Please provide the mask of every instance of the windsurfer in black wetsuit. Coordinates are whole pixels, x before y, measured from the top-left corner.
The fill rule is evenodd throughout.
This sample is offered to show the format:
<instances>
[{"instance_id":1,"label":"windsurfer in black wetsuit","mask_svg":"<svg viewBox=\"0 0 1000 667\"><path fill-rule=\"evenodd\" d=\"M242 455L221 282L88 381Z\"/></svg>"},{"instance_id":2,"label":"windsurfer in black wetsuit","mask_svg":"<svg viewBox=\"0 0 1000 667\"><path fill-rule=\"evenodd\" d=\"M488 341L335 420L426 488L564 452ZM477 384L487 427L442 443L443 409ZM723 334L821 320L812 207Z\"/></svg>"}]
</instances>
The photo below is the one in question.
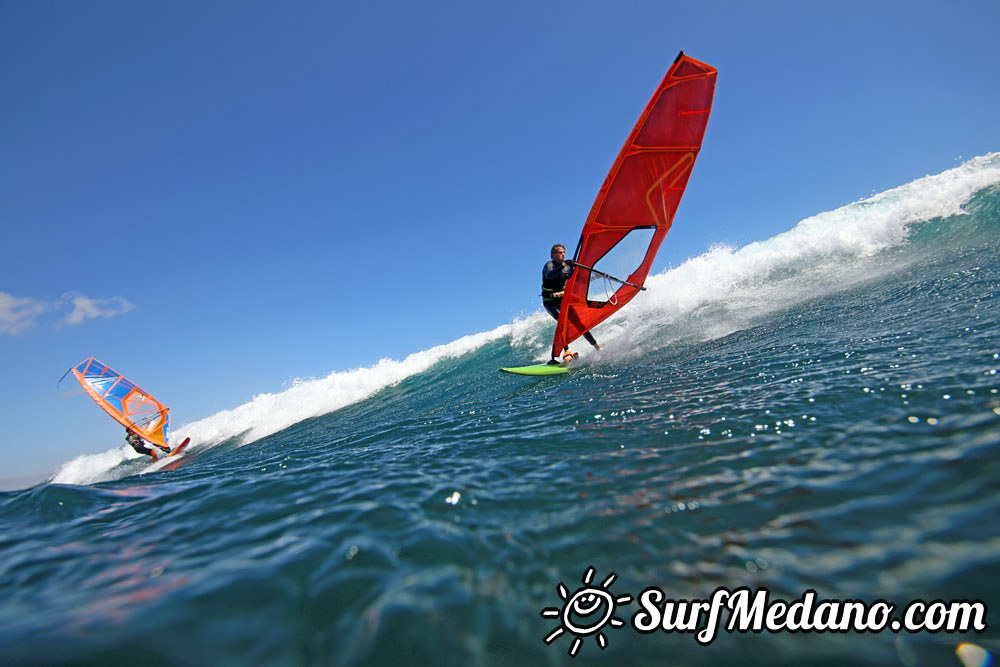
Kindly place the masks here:
<instances>
[{"instance_id":1,"label":"windsurfer in black wetsuit","mask_svg":"<svg viewBox=\"0 0 1000 667\"><path fill-rule=\"evenodd\" d=\"M542 299L545 310L558 321L566 282L572 274L574 269L572 261L565 260L565 247L561 244L555 244L551 250L551 260L544 265L542 273ZM599 345L589 330L582 335L594 348L600 350ZM564 357L571 356L567 348Z\"/></svg>"},{"instance_id":2,"label":"windsurfer in black wetsuit","mask_svg":"<svg viewBox=\"0 0 1000 667\"><path fill-rule=\"evenodd\" d=\"M158 457L156 451L148 447L143 439L130 428L126 428L126 440L131 447L138 453L150 456L155 463ZM171 451L169 447L165 447L151 443L155 446L167 453Z\"/></svg>"}]
</instances>

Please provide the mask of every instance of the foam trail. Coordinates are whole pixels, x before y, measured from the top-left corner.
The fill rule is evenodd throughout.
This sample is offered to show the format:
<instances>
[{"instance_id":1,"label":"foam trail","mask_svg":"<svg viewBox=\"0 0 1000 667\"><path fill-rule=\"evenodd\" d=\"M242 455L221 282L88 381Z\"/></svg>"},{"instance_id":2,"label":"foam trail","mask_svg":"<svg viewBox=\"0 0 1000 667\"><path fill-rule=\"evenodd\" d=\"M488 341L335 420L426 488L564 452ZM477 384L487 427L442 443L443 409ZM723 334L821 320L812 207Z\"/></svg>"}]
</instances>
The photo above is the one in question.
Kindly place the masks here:
<instances>
[{"instance_id":1,"label":"foam trail","mask_svg":"<svg viewBox=\"0 0 1000 667\"><path fill-rule=\"evenodd\" d=\"M59 484L66 484L87 485L110 480L133 473L134 469L122 470L115 475L114 471L124 462L131 459L146 459L148 458L135 452L129 447L125 445L104 452L79 456L62 465L50 481Z\"/></svg>"},{"instance_id":2,"label":"foam trail","mask_svg":"<svg viewBox=\"0 0 1000 667\"><path fill-rule=\"evenodd\" d=\"M736 249L720 245L676 268L651 276L646 284L650 291L641 293L632 304L598 328L604 359L635 354L686 337L713 339L743 328L755 318L809 298L813 298L898 268L888 263L855 262L906 242L913 223L963 214L962 207L981 189L1000 183L1000 152L973 159L955 168L806 219L775 237ZM296 382L287 390L255 396L250 402L178 428L172 439L192 438L192 450L236 437L245 445L304 420L329 413L372 396L380 390L427 370L442 360L461 356L507 336L513 345L542 359L547 356L553 322L543 311L528 318L410 355L401 361L385 359L370 367L334 372L322 378ZM125 446L104 453L78 457L63 465L52 480L59 483L88 484L112 478L112 470L135 455Z\"/></svg>"},{"instance_id":3,"label":"foam trail","mask_svg":"<svg viewBox=\"0 0 1000 667\"><path fill-rule=\"evenodd\" d=\"M171 437L172 442L181 442L186 436L192 439L191 450L216 444L237 436L242 444L247 444L282 430L303 420L327 414L370 397L379 391L414 375L424 372L437 363L446 359L460 357L504 337L527 344L538 343L539 324L549 317L543 313L537 313L525 319L501 326L491 331L464 336L452 342L412 354L401 361L384 359L372 366L346 371L336 371L321 379L296 380L291 387L281 392L260 394L247 403L175 429ZM124 461L137 458L146 459L125 446L101 453L76 457L62 466L50 481L63 484L91 484L135 473L132 467L114 472ZM144 472L154 471L168 464L170 459L164 459L145 467Z\"/></svg>"},{"instance_id":4,"label":"foam trail","mask_svg":"<svg viewBox=\"0 0 1000 667\"><path fill-rule=\"evenodd\" d=\"M963 208L978 191L1000 183L1000 151L969 160L962 165L800 221L795 227L769 239L748 244L739 249L721 244L673 269L652 276L646 281L647 291L639 294L630 306L599 327L599 339L610 355L637 353L671 342L663 328L673 324L673 338L694 337L704 340L721 337L746 327L756 318L847 287L900 268L894 261L859 262L906 243L913 225L930 220L967 214Z\"/></svg>"},{"instance_id":5,"label":"foam trail","mask_svg":"<svg viewBox=\"0 0 1000 667\"><path fill-rule=\"evenodd\" d=\"M257 395L250 402L183 426L175 431L174 439L191 436L193 447L214 443L238 436L243 445L282 430L306 419L323 415L368 398L383 389L428 369L442 360L459 357L501 338L522 336L537 316L528 319L501 326L491 331L464 336L452 342L409 355L403 360L382 359L373 366L346 371L336 371L323 378L297 381L285 391Z\"/></svg>"}]
</instances>

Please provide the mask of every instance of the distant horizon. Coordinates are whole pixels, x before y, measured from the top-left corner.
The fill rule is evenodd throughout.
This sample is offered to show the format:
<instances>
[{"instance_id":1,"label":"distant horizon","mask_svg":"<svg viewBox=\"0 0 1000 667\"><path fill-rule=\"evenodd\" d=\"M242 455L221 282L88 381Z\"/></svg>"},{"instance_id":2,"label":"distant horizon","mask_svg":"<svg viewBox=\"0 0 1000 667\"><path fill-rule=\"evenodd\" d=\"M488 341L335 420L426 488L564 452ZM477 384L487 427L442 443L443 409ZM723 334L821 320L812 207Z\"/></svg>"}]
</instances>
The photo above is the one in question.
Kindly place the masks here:
<instances>
[{"instance_id":1,"label":"distant horizon","mask_svg":"<svg viewBox=\"0 0 1000 667\"><path fill-rule=\"evenodd\" d=\"M55 471L55 470L45 473L41 473L22 475L14 477L6 477L0 478L0 491L17 491L31 488L48 480Z\"/></svg>"}]
</instances>

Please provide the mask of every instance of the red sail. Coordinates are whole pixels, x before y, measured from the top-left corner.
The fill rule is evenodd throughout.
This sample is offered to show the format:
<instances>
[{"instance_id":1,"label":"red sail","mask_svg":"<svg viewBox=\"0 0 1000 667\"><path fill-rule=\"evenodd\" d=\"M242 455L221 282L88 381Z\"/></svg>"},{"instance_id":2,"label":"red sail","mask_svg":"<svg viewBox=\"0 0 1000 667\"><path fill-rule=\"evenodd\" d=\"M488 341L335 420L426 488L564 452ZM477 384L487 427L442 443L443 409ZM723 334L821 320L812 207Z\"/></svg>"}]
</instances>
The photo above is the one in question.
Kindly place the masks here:
<instances>
[{"instance_id":1,"label":"red sail","mask_svg":"<svg viewBox=\"0 0 1000 667\"><path fill-rule=\"evenodd\" d=\"M681 52L656 90L624 145L599 192L584 226L574 259L580 265L567 282L554 338L552 356L557 358L570 343L613 314L635 296L646 279L655 256L672 222L703 139L712 103L717 73L715 68L686 56ZM610 280L596 272L615 276L631 284Z\"/></svg>"}]
</instances>

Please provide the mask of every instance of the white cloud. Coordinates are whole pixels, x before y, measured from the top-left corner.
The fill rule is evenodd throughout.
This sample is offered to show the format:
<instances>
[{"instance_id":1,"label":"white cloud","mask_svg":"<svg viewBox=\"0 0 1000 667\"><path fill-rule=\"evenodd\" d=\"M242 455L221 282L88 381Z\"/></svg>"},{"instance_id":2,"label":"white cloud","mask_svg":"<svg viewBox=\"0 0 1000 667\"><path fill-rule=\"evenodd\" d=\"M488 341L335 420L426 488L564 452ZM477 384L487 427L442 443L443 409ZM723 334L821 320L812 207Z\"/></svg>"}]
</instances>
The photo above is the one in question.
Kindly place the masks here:
<instances>
[{"instance_id":1,"label":"white cloud","mask_svg":"<svg viewBox=\"0 0 1000 667\"><path fill-rule=\"evenodd\" d=\"M67 293L52 303L27 297L17 297L0 291L0 334L16 335L38 324L45 314L55 311L62 312L71 307L71 311L60 319L61 324L74 326L79 325L91 318L107 318L130 311L134 308L133 304L121 297L113 297L105 299L97 299L74 293Z\"/></svg>"},{"instance_id":2,"label":"white cloud","mask_svg":"<svg viewBox=\"0 0 1000 667\"><path fill-rule=\"evenodd\" d=\"M73 311L63 320L68 325L78 325L90 318L108 318L131 310L135 307L124 298L116 297L105 299L95 299L82 295L64 295L73 305Z\"/></svg>"},{"instance_id":3,"label":"white cloud","mask_svg":"<svg viewBox=\"0 0 1000 667\"><path fill-rule=\"evenodd\" d=\"M0 335L5 334L14 335L32 326L41 315L53 306L41 301L29 298L18 298L4 292L0 292Z\"/></svg>"}]
</instances>

